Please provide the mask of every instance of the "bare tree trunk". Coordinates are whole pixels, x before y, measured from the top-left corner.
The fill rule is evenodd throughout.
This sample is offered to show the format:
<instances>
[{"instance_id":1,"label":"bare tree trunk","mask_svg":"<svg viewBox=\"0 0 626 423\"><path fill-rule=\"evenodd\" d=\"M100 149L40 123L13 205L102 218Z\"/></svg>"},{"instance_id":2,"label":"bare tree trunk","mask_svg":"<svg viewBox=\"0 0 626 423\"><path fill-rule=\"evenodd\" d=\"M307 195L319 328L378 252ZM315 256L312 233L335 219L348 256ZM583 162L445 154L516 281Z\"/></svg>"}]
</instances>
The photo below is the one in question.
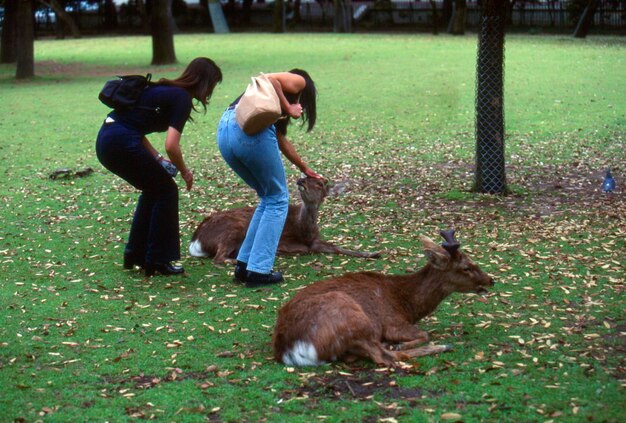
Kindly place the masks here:
<instances>
[{"instance_id":1,"label":"bare tree trunk","mask_svg":"<svg viewBox=\"0 0 626 423\"><path fill-rule=\"evenodd\" d=\"M151 33L150 22L150 17L147 11L146 6L144 0L136 0L137 11L141 19L141 21L143 32L147 34Z\"/></svg>"},{"instance_id":2,"label":"bare tree trunk","mask_svg":"<svg viewBox=\"0 0 626 423\"><path fill-rule=\"evenodd\" d=\"M334 0L334 32L339 33L348 33L352 32L352 21L351 4L350 0Z\"/></svg>"},{"instance_id":3,"label":"bare tree trunk","mask_svg":"<svg viewBox=\"0 0 626 423\"><path fill-rule=\"evenodd\" d=\"M294 11L293 20L294 24L300 22L302 18L301 19L301 14L300 10L301 6L301 0L295 0L294 3L293 8L294 6Z\"/></svg>"},{"instance_id":4,"label":"bare tree trunk","mask_svg":"<svg viewBox=\"0 0 626 423\"><path fill-rule=\"evenodd\" d=\"M71 35L75 38L81 38L81 34L77 24L71 16L65 11L63 6L59 2L58 0L40 0L38 1L47 7L52 9L55 13L59 21L62 22L63 26L69 29Z\"/></svg>"},{"instance_id":5,"label":"bare tree trunk","mask_svg":"<svg viewBox=\"0 0 626 423\"><path fill-rule=\"evenodd\" d=\"M434 35L438 35L439 15L438 17L437 5L435 1L433 0L429 0L431 6L432 12L432 31Z\"/></svg>"},{"instance_id":6,"label":"bare tree trunk","mask_svg":"<svg viewBox=\"0 0 626 423\"><path fill-rule=\"evenodd\" d=\"M442 22L446 25L445 29L446 33L451 31L451 25L453 14L453 4L452 0L443 0L442 7Z\"/></svg>"},{"instance_id":7,"label":"bare tree trunk","mask_svg":"<svg viewBox=\"0 0 626 423\"><path fill-rule=\"evenodd\" d=\"M201 23L204 25L208 26L210 22L210 17L209 4L208 0L199 0L199 3L203 12L202 13ZM221 9L221 4L220 6L220 11Z\"/></svg>"},{"instance_id":8,"label":"bare tree trunk","mask_svg":"<svg viewBox=\"0 0 626 423\"><path fill-rule=\"evenodd\" d=\"M588 3L580 17L580 18L573 34L574 37L579 38L585 38L588 34L593 22L596 11L598 7L598 0L588 0Z\"/></svg>"},{"instance_id":9,"label":"bare tree trunk","mask_svg":"<svg viewBox=\"0 0 626 423\"><path fill-rule=\"evenodd\" d=\"M16 24L17 58L16 79L28 79L34 77L34 29L32 0L18 0L17 5Z\"/></svg>"},{"instance_id":10,"label":"bare tree trunk","mask_svg":"<svg viewBox=\"0 0 626 423\"><path fill-rule=\"evenodd\" d=\"M252 0L243 0L242 4L241 15L241 23L245 26L249 26L249 25L251 21L251 12Z\"/></svg>"},{"instance_id":11,"label":"bare tree trunk","mask_svg":"<svg viewBox=\"0 0 626 423\"><path fill-rule=\"evenodd\" d=\"M117 28L118 24L118 18L116 6L114 0L104 0L104 21L103 25L105 29L113 29Z\"/></svg>"},{"instance_id":12,"label":"bare tree trunk","mask_svg":"<svg viewBox=\"0 0 626 423\"><path fill-rule=\"evenodd\" d=\"M172 6L172 0L153 0L151 18L152 45L153 51L152 65L159 65L176 63L176 59L174 43L174 27L171 4Z\"/></svg>"},{"instance_id":13,"label":"bare tree trunk","mask_svg":"<svg viewBox=\"0 0 626 423\"><path fill-rule=\"evenodd\" d=\"M507 0L505 1L506 9L506 24L507 26L512 25L513 21L513 12L515 4L518 0ZM550 7L550 13L552 16L552 11ZM549 5L551 5L550 1L549 3L548 1Z\"/></svg>"},{"instance_id":14,"label":"bare tree trunk","mask_svg":"<svg viewBox=\"0 0 626 423\"><path fill-rule=\"evenodd\" d=\"M18 1L16 0L5 0L5 12L2 33L0 48L0 63L15 63L17 59L17 23L16 25Z\"/></svg>"},{"instance_id":15,"label":"bare tree trunk","mask_svg":"<svg viewBox=\"0 0 626 423\"><path fill-rule=\"evenodd\" d=\"M284 0L275 0L274 4L273 17L273 33L285 33L285 5Z\"/></svg>"},{"instance_id":16,"label":"bare tree trunk","mask_svg":"<svg viewBox=\"0 0 626 423\"><path fill-rule=\"evenodd\" d=\"M467 9L466 4L466 0L454 0L454 11L451 23L452 23L450 33L454 35L463 35L465 31L466 11Z\"/></svg>"}]
</instances>

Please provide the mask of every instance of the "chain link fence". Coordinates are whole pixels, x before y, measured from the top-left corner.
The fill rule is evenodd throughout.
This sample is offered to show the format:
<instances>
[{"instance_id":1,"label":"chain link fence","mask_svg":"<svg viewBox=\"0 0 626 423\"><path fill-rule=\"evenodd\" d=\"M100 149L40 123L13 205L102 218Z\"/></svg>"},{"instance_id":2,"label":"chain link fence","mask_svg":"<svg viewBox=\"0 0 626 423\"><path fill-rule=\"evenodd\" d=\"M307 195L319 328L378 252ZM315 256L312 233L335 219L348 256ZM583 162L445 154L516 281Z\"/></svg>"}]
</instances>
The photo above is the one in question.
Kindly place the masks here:
<instances>
[{"instance_id":1,"label":"chain link fence","mask_svg":"<svg viewBox=\"0 0 626 423\"><path fill-rule=\"evenodd\" d=\"M506 181L504 151L504 94L503 90L504 72L504 43L505 19L503 14L495 16L486 15L481 17L477 64L476 111L476 158L475 191L483 193L496 194L508 194Z\"/></svg>"}]
</instances>

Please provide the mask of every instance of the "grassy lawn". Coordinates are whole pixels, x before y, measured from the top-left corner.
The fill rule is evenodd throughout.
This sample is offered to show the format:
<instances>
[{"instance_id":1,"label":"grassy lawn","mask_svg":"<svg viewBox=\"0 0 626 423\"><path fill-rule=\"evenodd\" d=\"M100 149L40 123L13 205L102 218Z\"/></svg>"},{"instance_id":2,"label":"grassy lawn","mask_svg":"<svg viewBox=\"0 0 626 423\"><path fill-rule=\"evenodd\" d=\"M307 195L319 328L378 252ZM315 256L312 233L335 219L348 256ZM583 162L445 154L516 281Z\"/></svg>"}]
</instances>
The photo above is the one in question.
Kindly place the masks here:
<instances>
[{"instance_id":1,"label":"grassy lawn","mask_svg":"<svg viewBox=\"0 0 626 423\"><path fill-rule=\"evenodd\" d=\"M38 41L35 46L37 79L16 84L13 66L0 65L0 126L2 162L0 253L0 407L3 421L119 421L152 418L167 421L351 421L512 421L623 421L626 377L626 326L624 293L626 213L623 184L626 171L626 38L508 37L506 51L507 178L514 195L503 198L472 194L476 37L409 35L223 35L177 35L178 66L149 67L151 40L146 37ZM177 75L191 58L208 55L221 65L226 80L217 88L207 114L185 128L183 152L197 179L193 192L180 195L183 252L197 224L210 212L254 203L255 198L222 161L215 144L215 129L222 111L243 89L251 74L299 67L308 70L319 86L318 124L310 135L292 127L292 142L313 169L346 186L342 194L324 203L320 219L324 237L348 248L385 251L382 259L367 260L325 255L279 258L275 266L287 275L285 285L252 291L231 283L231 267L184 256L187 277L144 279L138 271L122 271L121 257L137 195L129 186L103 169L95 157L94 139L107 110L96 98L101 85L114 74L153 72L155 78ZM270 341L277 310L301 286L348 271L371 270L402 274L426 263L417 238L421 233L436 239L439 229L455 227L464 249L498 282L484 302L474 295L452 295L421 325L436 343L453 344L453 352L408 362L395 369L380 369L369 363L291 369L273 362ZM47 176L57 168L77 169L88 166L96 171L90 176L52 180ZM612 167L619 187L611 196L599 191L605 168ZM150 137L162 152L164 136ZM299 175L289 166L291 185Z\"/></svg>"}]
</instances>

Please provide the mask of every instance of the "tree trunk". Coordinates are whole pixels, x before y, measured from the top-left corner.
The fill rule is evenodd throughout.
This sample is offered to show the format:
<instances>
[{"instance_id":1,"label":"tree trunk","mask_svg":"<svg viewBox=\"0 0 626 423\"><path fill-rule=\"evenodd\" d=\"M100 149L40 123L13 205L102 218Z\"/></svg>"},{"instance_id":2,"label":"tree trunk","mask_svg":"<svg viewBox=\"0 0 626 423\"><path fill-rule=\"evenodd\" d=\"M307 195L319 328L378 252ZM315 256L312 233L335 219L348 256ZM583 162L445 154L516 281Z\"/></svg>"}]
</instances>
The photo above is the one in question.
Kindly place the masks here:
<instances>
[{"instance_id":1,"label":"tree trunk","mask_svg":"<svg viewBox=\"0 0 626 423\"><path fill-rule=\"evenodd\" d=\"M17 56L16 79L28 79L34 77L34 33L33 6L32 0L18 0L16 23Z\"/></svg>"},{"instance_id":2,"label":"tree trunk","mask_svg":"<svg viewBox=\"0 0 626 423\"><path fill-rule=\"evenodd\" d=\"M77 24L71 16L65 11L63 6L59 2L58 0L39 0L43 5L47 7L52 9L55 13L59 22L62 23L63 27L69 29L70 34L75 38L81 38L81 34Z\"/></svg>"},{"instance_id":3,"label":"tree trunk","mask_svg":"<svg viewBox=\"0 0 626 423\"><path fill-rule=\"evenodd\" d=\"M466 13L467 8L466 5L466 0L454 0L454 10L451 22L451 28L450 33L454 35L463 35L465 31Z\"/></svg>"},{"instance_id":4,"label":"tree trunk","mask_svg":"<svg viewBox=\"0 0 626 423\"><path fill-rule=\"evenodd\" d=\"M208 26L210 22L210 17L209 4L208 0L199 0L199 3L202 10L202 15L201 22L203 26ZM221 4L220 6L220 11L221 9ZM223 16L223 12L221 12L222 14Z\"/></svg>"},{"instance_id":5,"label":"tree trunk","mask_svg":"<svg viewBox=\"0 0 626 423\"><path fill-rule=\"evenodd\" d=\"M0 48L0 63L15 63L17 59L17 26L16 22L17 18L17 14L18 0L5 0L5 11Z\"/></svg>"},{"instance_id":6,"label":"tree trunk","mask_svg":"<svg viewBox=\"0 0 626 423\"><path fill-rule=\"evenodd\" d=\"M579 38L584 38L587 36L590 29L593 23L595 13L598 7L598 0L589 0L587 5L581 15L577 25L573 34L574 37Z\"/></svg>"},{"instance_id":7,"label":"tree trunk","mask_svg":"<svg viewBox=\"0 0 626 423\"><path fill-rule=\"evenodd\" d=\"M483 6L480 27L477 66L476 121L476 169L474 190L481 193L498 194L508 194L508 189L506 183L504 149L504 72L505 0L483 0Z\"/></svg>"},{"instance_id":8,"label":"tree trunk","mask_svg":"<svg viewBox=\"0 0 626 423\"><path fill-rule=\"evenodd\" d=\"M351 4L349 0L334 0L334 32L339 33L348 33L352 32L352 23Z\"/></svg>"},{"instance_id":9,"label":"tree trunk","mask_svg":"<svg viewBox=\"0 0 626 423\"><path fill-rule=\"evenodd\" d=\"M118 25L118 19L116 6L113 0L105 0L104 5L104 14L103 27L108 30L116 29Z\"/></svg>"},{"instance_id":10,"label":"tree trunk","mask_svg":"<svg viewBox=\"0 0 626 423\"><path fill-rule=\"evenodd\" d=\"M429 0L431 6L432 12L432 31L434 35L438 35L439 16L438 15L437 5L435 1L433 0Z\"/></svg>"},{"instance_id":11,"label":"tree trunk","mask_svg":"<svg viewBox=\"0 0 626 423\"><path fill-rule=\"evenodd\" d=\"M294 12L292 21L295 25L296 24L302 21L301 14L300 10L301 8L301 0L295 0L293 6L293 10Z\"/></svg>"},{"instance_id":12,"label":"tree trunk","mask_svg":"<svg viewBox=\"0 0 626 423\"><path fill-rule=\"evenodd\" d=\"M453 16L453 5L452 0L443 0L442 7L442 21L446 26L445 32L450 32L451 30L452 24L451 24Z\"/></svg>"},{"instance_id":13,"label":"tree trunk","mask_svg":"<svg viewBox=\"0 0 626 423\"><path fill-rule=\"evenodd\" d=\"M249 26L251 21L251 14L252 0L243 0L242 4L241 15L241 21L239 22L245 26Z\"/></svg>"},{"instance_id":14,"label":"tree trunk","mask_svg":"<svg viewBox=\"0 0 626 423\"><path fill-rule=\"evenodd\" d=\"M137 11L141 19L142 29L145 34L151 33L151 27L150 22L151 18L147 10L146 3L142 0L136 0Z\"/></svg>"},{"instance_id":15,"label":"tree trunk","mask_svg":"<svg viewBox=\"0 0 626 423\"><path fill-rule=\"evenodd\" d=\"M153 52L152 65L159 65L176 63L176 59L174 43L174 26L172 12L172 0L153 0L152 5L151 22L152 42Z\"/></svg>"},{"instance_id":16,"label":"tree trunk","mask_svg":"<svg viewBox=\"0 0 626 423\"><path fill-rule=\"evenodd\" d=\"M273 33L285 33L285 5L284 0L275 0L274 4L273 15Z\"/></svg>"},{"instance_id":17,"label":"tree trunk","mask_svg":"<svg viewBox=\"0 0 626 423\"><path fill-rule=\"evenodd\" d=\"M505 1L506 9L506 18L505 25L511 25L512 27L513 21L513 12L515 4L518 0L507 0ZM548 3L550 8L552 7L552 3L550 0Z\"/></svg>"}]
</instances>

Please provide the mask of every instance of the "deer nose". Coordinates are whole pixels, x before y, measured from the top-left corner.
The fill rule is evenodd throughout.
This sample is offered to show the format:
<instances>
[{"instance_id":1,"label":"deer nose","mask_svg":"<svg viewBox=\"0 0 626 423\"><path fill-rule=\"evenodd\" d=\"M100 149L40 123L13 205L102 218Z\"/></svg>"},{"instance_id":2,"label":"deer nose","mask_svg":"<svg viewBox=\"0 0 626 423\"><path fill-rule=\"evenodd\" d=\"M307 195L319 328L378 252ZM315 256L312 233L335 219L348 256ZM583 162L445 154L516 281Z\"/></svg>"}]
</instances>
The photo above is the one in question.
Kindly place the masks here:
<instances>
[{"instance_id":1,"label":"deer nose","mask_svg":"<svg viewBox=\"0 0 626 423\"><path fill-rule=\"evenodd\" d=\"M488 282L489 286L494 286L495 284L495 282L493 278L489 278Z\"/></svg>"},{"instance_id":2,"label":"deer nose","mask_svg":"<svg viewBox=\"0 0 626 423\"><path fill-rule=\"evenodd\" d=\"M305 178L300 178L296 181L296 185L301 186L305 185L304 184L304 182Z\"/></svg>"}]
</instances>

